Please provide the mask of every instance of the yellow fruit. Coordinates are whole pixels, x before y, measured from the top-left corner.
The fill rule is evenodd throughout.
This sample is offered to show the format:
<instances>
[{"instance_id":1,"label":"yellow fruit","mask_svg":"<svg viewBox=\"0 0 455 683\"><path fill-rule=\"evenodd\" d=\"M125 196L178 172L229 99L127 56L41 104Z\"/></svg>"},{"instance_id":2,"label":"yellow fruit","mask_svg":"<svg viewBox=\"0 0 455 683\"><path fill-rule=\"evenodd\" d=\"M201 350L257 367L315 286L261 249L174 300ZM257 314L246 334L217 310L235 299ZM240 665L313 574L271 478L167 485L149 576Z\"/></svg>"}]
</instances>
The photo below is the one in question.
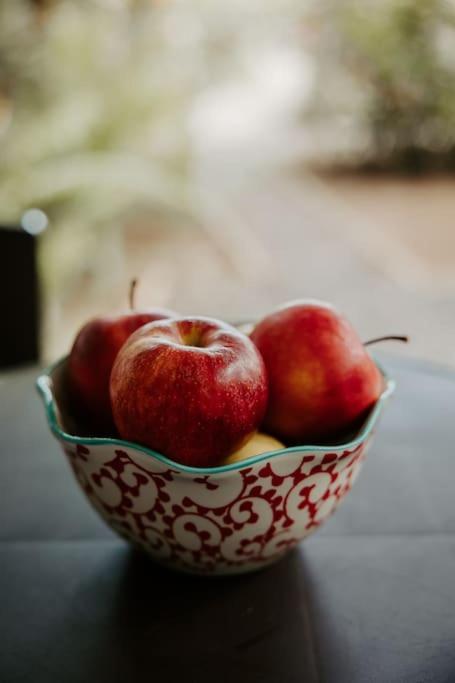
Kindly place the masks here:
<instances>
[{"instance_id":1,"label":"yellow fruit","mask_svg":"<svg viewBox=\"0 0 455 683\"><path fill-rule=\"evenodd\" d=\"M240 448L225 459L223 464L231 464L260 454L269 452L284 448L283 444L273 437L266 434L257 432Z\"/></svg>"}]
</instances>

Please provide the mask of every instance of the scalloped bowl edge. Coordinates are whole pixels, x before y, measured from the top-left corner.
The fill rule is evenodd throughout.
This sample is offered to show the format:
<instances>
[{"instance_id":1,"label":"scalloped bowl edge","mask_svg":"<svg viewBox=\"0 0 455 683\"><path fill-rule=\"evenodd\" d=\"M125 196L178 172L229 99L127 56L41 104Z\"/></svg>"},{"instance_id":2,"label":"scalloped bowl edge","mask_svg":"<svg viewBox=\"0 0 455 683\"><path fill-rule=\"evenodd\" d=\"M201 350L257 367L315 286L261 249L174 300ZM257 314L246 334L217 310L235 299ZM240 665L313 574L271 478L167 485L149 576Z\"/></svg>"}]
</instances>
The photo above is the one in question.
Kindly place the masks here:
<instances>
[{"instance_id":1,"label":"scalloped bowl edge","mask_svg":"<svg viewBox=\"0 0 455 683\"><path fill-rule=\"evenodd\" d=\"M194 467L181 464L170 459L160 453L140 444L110 437L81 437L70 434L61 427L57 415L58 411L52 387L52 373L67 361L67 355L43 370L36 380L36 388L43 401L48 425L55 437L70 444L78 444L83 446L108 445L121 448L129 447L146 454L162 463L183 473L205 475L212 475L235 471L257 464L265 460L294 452L300 453L304 452L313 453L318 452L350 450L367 440L379 417L388 398L394 393L396 386L396 381L390 378L375 358L375 362L384 379L384 389L363 424L354 438L348 441L330 445L304 444L266 452L235 463L208 468Z\"/></svg>"},{"instance_id":2,"label":"scalloped bowl edge","mask_svg":"<svg viewBox=\"0 0 455 683\"><path fill-rule=\"evenodd\" d=\"M60 443L77 481L90 503L112 530L125 540L146 551L155 561L177 570L200 574L235 574L258 570L273 563L299 542L315 531L335 511L352 487L359 473L377 421L388 398L396 385L377 364L384 377L384 390L354 438L341 444L295 446L265 453L232 464L209 468L196 468L179 464L143 446L114 438L78 437L64 431L59 422L60 407L53 391L53 373L57 370L55 391L58 391L58 370L65 358L40 374L36 384L44 404L50 430Z\"/></svg>"}]
</instances>

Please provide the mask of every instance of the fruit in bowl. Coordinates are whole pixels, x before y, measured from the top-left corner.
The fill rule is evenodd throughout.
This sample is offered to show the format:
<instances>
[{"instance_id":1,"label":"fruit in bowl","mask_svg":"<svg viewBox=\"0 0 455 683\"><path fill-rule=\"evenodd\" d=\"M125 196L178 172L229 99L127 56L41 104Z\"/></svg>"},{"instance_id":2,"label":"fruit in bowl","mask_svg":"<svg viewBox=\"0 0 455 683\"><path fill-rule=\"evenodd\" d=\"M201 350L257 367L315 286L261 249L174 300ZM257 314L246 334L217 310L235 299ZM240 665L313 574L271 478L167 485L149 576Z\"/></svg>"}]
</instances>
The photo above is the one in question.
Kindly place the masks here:
<instances>
[{"instance_id":1,"label":"fruit in bowl","mask_svg":"<svg viewBox=\"0 0 455 683\"><path fill-rule=\"evenodd\" d=\"M257 432L245 442L241 447L231 453L223 462L223 464L232 464L262 454L285 449L285 445L275 438L267 434L259 432Z\"/></svg>"},{"instance_id":2,"label":"fruit in bowl","mask_svg":"<svg viewBox=\"0 0 455 683\"><path fill-rule=\"evenodd\" d=\"M196 466L213 466L238 447L257 429L265 413L268 392L266 375L262 357L251 340L231 326L214 319L195 318L177 318L151 323L136 331L122 347L113 366L110 383L111 401L116 426L122 438L144 444L181 463Z\"/></svg>"},{"instance_id":3,"label":"fruit in bowl","mask_svg":"<svg viewBox=\"0 0 455 683\"><path fill-rule=\"evenodd\" d=\"M332 437L348 429L364 416L377 400L383 388L383 379L379 370L351 324L328 303L309 300L301 300L284 305L268 315L255 326L250 336L263 356L268 375L270 394L264 425L266 430L288 442L299 443L311 443Z\"/></svg>"},{"instance_id":4,"label":"fruit in bowl","mask_svg":"<svg viewBox=\"0 0 455 683\"><path fill-rule=\"evenodd\" d=\"M182 571L216 574L238 573L258 569L280 558L287 550L318 528L347 494L357 477L381 410L395 385L371 359L380 381L377 396L352 424L352 413L346 426L349 433L333 433L330 410L327 414L327 435L315 445L305 441L294 445L276 440L278 432L263 434L262 416L267 407L267 382L272 392L276 386L266 378L270 359L254 342L260 322L250 338L223 322L201 318L174 318L147 324L132 334L117 353L111 375L111 403L121 438L111 434L82 436L87 432L74 421L67 358L40 375L37 384L45 405L49 427L61 445L81 488L100 515L122 537L147 551L155 560ZM312 393L312 383L301 385L300 391ZM319 402L317 413L321 426L325 418ZM288 352L296 353L289 341Z\"/></svg>"},{"instance_id":5,"label":"fruit in bowl","mask_svg":"<svg viewBox=\"0 0 455 683\"><path fill-rule=\"evenodd\" d=\"M133 332L145 324L175 315L172 311L160 308L134 310L134 289L137 281L133 280L130 290L130 310L117 315L98 317L87 322L79 331L74 341L68 361L69 386L72 393L72 401L91 427L99 433L114 431L114 426L109 391L110 376L113 364L121 347Z\"/></svg>"}]
</instances>

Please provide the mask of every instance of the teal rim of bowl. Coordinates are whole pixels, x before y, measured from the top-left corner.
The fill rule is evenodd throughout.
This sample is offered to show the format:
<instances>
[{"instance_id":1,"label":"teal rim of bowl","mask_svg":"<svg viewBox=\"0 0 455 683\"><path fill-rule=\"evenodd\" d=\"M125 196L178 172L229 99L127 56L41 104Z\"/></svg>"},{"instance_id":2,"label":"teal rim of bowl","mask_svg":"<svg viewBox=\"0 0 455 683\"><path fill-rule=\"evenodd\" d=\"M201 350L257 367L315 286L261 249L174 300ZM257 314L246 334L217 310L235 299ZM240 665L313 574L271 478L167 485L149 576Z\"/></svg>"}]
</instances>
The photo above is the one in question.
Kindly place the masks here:
<instances>
[{"instance_id":1,"label":"teal rim of bowl","mask_svg":"<svg viewBox=\"0 0 455 683\"><path fill-rule=\"evenodd\" d=\"M45 407L47 420L52 433L59 439L73 444L85 446L108 445L136 450L148 455L175 470L191 474L209 475L230 472L242 469L284 454L295 452L311 453L346 450L350 450L366 440L370 434L379 416L386 401L394 392L396 385L395 381L389 377L379 363L375 360L376 364L384 378L385 387L356 437L348 442L329 445L306 445L289 447L259 454L231 464L207 468L194 467L178 463L155 451L140 444L115 438L103 437L80 437L66 433L58 424L55 400L50 384L52 372L67 360L67 355L48 367L40 374L36 381L36 387L43 401Z\"/></svg>"}]
</instances>

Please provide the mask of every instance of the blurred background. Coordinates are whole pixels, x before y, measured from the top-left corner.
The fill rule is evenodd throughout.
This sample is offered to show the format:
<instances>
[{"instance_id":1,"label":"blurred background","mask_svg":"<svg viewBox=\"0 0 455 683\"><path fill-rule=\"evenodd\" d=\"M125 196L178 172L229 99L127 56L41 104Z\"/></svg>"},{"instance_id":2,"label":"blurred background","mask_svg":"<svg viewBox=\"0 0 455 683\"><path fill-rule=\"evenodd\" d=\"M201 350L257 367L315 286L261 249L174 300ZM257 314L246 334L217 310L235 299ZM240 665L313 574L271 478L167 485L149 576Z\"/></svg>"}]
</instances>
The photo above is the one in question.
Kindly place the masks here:
<instances>
[{"instance_id":1,"label":"blurred background","mask_svg":"<svg viewBox=\"0 0 455 683\"><path fill-rule=\"evenodd\" d=\"M29 334L40 342L29 351L47 362L66 352L78 328L91 316L126 307L129 279L138 276L137 306L163 305L188 314L211 315L237 321L257 317L289 298L308 297L330 300L345 312L365 339L388 333L409 333L413 342L403 352L455 366L455 2L448 0L320 0L181 1L167 0L3 0L0 4L0 244L4 265L0 297L17 311L9 327L18 344L24 336L17 319L40 313Z\"/></svg>"}]
</instances>

